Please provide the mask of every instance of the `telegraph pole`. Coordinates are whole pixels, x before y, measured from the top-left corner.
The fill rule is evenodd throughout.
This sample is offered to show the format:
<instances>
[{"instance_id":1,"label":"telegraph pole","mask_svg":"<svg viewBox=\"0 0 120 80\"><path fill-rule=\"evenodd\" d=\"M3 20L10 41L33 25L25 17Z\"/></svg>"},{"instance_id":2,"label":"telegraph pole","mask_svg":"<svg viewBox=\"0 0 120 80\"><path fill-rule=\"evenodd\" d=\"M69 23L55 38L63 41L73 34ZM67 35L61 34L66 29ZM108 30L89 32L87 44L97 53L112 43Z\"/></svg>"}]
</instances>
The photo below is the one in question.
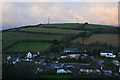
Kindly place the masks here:
<instances>
[{"instance_id":1,"label":"telegraph pole","mask_svg":"<svg viewBox=\"0 0 120 80\"><path fill-rule=\"evenodd\" d=\"M48 15L48 24L50 24L50 17Z\"/></svg>"}]
</instances>

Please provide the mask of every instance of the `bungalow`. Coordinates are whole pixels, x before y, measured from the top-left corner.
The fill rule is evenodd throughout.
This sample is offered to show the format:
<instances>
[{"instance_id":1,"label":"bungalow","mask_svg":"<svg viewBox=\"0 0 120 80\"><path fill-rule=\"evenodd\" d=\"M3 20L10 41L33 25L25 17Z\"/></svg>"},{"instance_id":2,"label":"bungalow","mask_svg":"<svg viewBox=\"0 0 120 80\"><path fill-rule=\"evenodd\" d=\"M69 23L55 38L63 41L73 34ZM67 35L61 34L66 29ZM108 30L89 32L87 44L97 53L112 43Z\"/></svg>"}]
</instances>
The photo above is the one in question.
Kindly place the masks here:
<instances>
[{"instance_id":1,"label":"bungalow","mask_svg":"<svg viewBox=\"0 0 120 80\"><path fill-rule=\"evenodd\" d=\"M111 76L112 74L112 69L109 67L103 67L102 69L105 75L107 76Z\"/></svg>"},{"instance_id":2,"label":"bungalow","mask_svg":"<svg viewBox=\"0 0 120 80\"><path fill-rule=\"evenodd\" d=\"M10 63L15 64L16 64L16 62L20 61L18 55L12 55L7 57L7 61L10 61Z\"/></svg>"},{"instance_id":3,"label":"bungalow","mask_svg":"<svg viewBox=\"0 0 120 80\"><path fill-rule=\"evenodd\" d=\"M63 52L67 53L68 52L76 52L80 50L77 48L64 48Z\"/></svg>"},{"instance_id":4,"label":"bungalow","mask_svg":"<svg viewBox=\"0 0 120 80\"><path fill-rule=\"evenodd\" d=\"M113 55L113 50L104 50L100 52L100 56L110 57L115 58L116 56L117 55Z\"/></svg>"},{"instance_id":5,"label":"bungalow","mask_svg":"<svg viewBox=\"0 0 120 80\"><path fill-rule=\"evenodd\" d=\"M67 52L67 56L71 58L79 58L81 56L83 58L87 56L86 52L80 51L76 52Z\"/></svg>"},{"instance_id":6,"label":"bungalow","mask_svg":"<svg viewBox=\"0 0 120 80\"><path fill-rule=\"evenodd\" d=\"M101 71L97 68L99 67L85 65L81 65L80 67L80 71L78 71L82 74L97 73L101 73Z\"/></svg>"},{"instance_id":7,"label":"bungalow","mask_svg":"<svg viewBox=\"0 0 120 80\"><path fill-rule=\"evenodd\" d=\"M8 56L7 59L8 62L11 58L11 56Z\"/></svg>"},{"instance_id":8,"label":"bungalow","mask_svg":"<svg viewBox=\"0 0 120 80\"><path fill-rule=\"evenodd\" d=\"M59 58L67 58L67 56L62 56Z\"/></svg>"},{"instance_id":9,"label":"bungalow","mask_svg":"<svg viewBox=\"0 0 120 80\"><path fill-rule=\"evenodd\" d=\"M72 71L63 69L57 69L57 74L63 74L66 73L64 74L68 73L72 73Z\"/></svg>"}]
</instances>

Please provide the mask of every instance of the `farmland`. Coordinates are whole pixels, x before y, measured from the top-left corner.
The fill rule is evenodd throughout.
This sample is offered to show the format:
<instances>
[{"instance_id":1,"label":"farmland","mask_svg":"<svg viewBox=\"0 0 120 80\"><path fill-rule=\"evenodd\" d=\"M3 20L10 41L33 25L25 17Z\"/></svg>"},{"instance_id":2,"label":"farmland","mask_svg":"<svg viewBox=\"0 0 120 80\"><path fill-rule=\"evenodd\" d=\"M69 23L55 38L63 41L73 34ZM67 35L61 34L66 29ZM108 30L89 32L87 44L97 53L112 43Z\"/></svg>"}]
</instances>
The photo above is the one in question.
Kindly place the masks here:
<instances>
[{"instance_id":1,"label":"farmland","mask_svg":"<svg viewBox=\"0 0 120 80\"><path fill-rule=\"evenodd\" d=\"M66 34L77 34L83 31L79 30L70 30L64 29L50 28L39 28L33 27L31 28L23 28L19 30L24 31L34 32L38 32L51 33L60 33L63 34L61 33Z\"/></svg>"},{"instance_id":2,"label":"farmland","mask_svg":"<svg viewBox=\"0 0 120 80\"><path fill-rule=\"evenodd\" d=\"M101 78L101 73L100 75L95 73L95 74L90 73L90 76L89 74L83 75L80 73L80 68L82 68L78 65L86 64L90 64L89 67L96 65L100 64L99 61L95 61L95 58L100 56L99 55L101 50L107 49L114 50L116 55L118 50L117 48L118 44L118 35L117 31L115 27L103 25L89 24L70 23L66 23L64 24L41 24L33 26L23 26L23 27L6 30L3 31L2 38L2 49L3 69L3 77L6 78L33 78L55 79L58 78L62 79L69 78L80 78L85 77L83 78L90 77L88 78L93 77L100 76ZM80 50L78 51L88 51L84 53L88 56L84 56L84 58L80 56L75 59L70 59L69 54L67 54L63 52L65 48L78 49ZM21 61L16 62L16 64L12 65L8 65L14 63L6 60L6 57L11 56L16 56L17 54ZM58 69L62 68L65 69L66 73L69 71L69 69L66 68L70 68L70 73L69 74L65 74L63 75L59 73L56 74L56 67L60 67ZM38 56L34 56L31 58L27 56L26 56L28 52L35 53L37 52L38 51L41 53L36 55ZM63 56L67 56L67 58L63 59L61 59L62 54ZM71 68L66 66L69 65L74 66ZM109 64L105 64L105 66L109 66ZM62 64L66 64L63 67Z\"/></svg>"},{"instance_id":3,"label":"farmland","mask_svg":"<svg viewBox=\"0 0 120 80\"><path fill-rule=\"evenodd\" d=\"M25 42L18 44L12 47L5 51L9 51L8 52L10 51L15 52L20 52L33 51L43 51L48 48L53 44L49 43L45 43L35 42L30 43L32 42Z\"/></svg>"},{"instance_id":4,"label":"farmland","mask_svg":"<svg viewBox=\"0 0 120 80\"><path fill-rule=\"evenodd\" d=\"M19 40L19 41L22 40L56 40L54 39L59 40L63 38L63 36L61 35L51 35L37 34L26 33L16 32L6 32L2 35L4 36L2 37L5 43L3 43L3 48L14 43L15 42ZM8 40L8 38L9 38L9 39Z\"/></svg>"},{"instance_id":5,"label":"farmland","mask_svg":"<svg viewBox=\"0 0 120 80\"><path fill-rule=\"evenodd\" d=\"M93 30L101 28L105 30L106 29L108 29L115 28L115 27L103 25L91 24L84 25L83 23L65 23L63 24L41 24L34 26L29 26L17 28L12 29L4 31L3 30L2 39L2 44L3 52L23 52L35 50L44 51L46 50L46 47L50 47L54 42L53 41L57 40L58 42L63 41L64 43L61 44L64 45L68 42L70 41L70 42L74 44L75 43L81 43L81 37L78 36L86 30L79 27L81 27L81 26L86 28L88 31L87 32L91 33L91 29L90 32L89 29L88 28L95 29ZM101 33L103 34L94 34L91 36L86 38L85 40L85 44L90 44L96 42L96 41L104 43L106 42L108 44L116 46L118 44L117 41L117 35L113 34L105 34ZM46 46L41 47L45 44ZM45 43L43 44L41 45L41 43ZM69 41L67 41L65 40L70 40ZM60 48L62 49L63 46ZM31 47L35 46L34 47L34 48ZM72 42L71 40L72 38Z\"/></svg>"},{"instance_id":6,"label":"farmland","mask_svg":"<svg viewBox=\"0 0 120 80\"><path fill-rule=\"evenodd\" d=\"M85 39L85 44L87 44L87 45L92 43L99 42L105 44L103 43L107 43L109 45L118 46L118 34L95 34ZM82 37L78 38L72 41L74 43L81 43L82 42L82 38L80 38Z\"/></svg>"}]
</instances>

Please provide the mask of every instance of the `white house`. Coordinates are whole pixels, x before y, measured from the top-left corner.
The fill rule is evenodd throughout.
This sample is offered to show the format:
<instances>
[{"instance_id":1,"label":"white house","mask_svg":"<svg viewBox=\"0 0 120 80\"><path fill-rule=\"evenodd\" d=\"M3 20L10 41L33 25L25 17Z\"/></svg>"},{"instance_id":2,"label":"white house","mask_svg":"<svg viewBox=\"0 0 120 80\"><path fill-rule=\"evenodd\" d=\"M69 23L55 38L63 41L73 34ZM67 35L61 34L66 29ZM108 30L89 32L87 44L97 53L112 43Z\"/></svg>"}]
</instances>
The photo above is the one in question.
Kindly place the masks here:
<instances>
[{"instance_id":1,"label":"white house","mask_svg":"<svg viewBox=\"0 0 120 80\"><path fill-rule=\"evenodd\" d=\"M113 51L111 50L104 50L106 51L101 51L100 54L100 56L109 57L115 58L116 56L117 55L113 55Z\"/></svg>"},{"instance_id":2,"label":"white house","mask_svg":"<svg viewBox=\"0 0 120 80\"><path fill-rule=\"evenodd\" d=\"M67 56L62 56L59 58L67 58Z\"/></svg>"},{"instance_id":3,"label":"white house","mask_svg":"<svg viewBox=\"0 0 120 80\"><path fill-rule=\"evenodd\" d=\"M57 69L57 74L62 73L66 73L68 72L63 69Z\"/></svg>"},{"instance_id":4,"label":"white house","mask_svg":"<svg viewBox=\"0 0 120 80\"><path fill-rule=\"evenodd\" d=\"M86 52L79 51L77 52L70 52L66 53L69 54L67 56L71 58L79 58L81 56L82 57L86 57L87 56Z\"/></svg>"},{"instance_id":5,"label":"white house","mask_svg":"<svg viewBox=\"0 0 120 80\"><path fill-rule=\"evenodd\" d=\"M68 70L61 69L57 69L57 74L68 73L72 73L72 71Z\"/></svg>"},{"instance_id":6,"label":"white house","mask_svg":"<svg viewBox=\"0 0 120 80\"><path fill-rule=\"evenodd\" d=\"M90 73L101 73L101 71L97 68L99 67L92 66L94 67L86 65L81 65L80 67L80 71L78 72L87 74Z\"/></svg>"},{"instance_id":7,"label":"white house","mask_svg":"<svg viewBox=\"0 0 120 80\"><path fill-rule=\"evenodd\" d=\"M27 57L29 59L33 58L32 57L32 53L30 52L28 52Z\"/></svg>"},{"instance_id":8,"label":"white house","mask_svg":"<svg viewBox=\"0 0 120 80\"><path fill-rule=\"evenodd\" d=\"M39 55L40 55L39 51L37 52L28 52L26 56L26 61L32 61L32 59L38 56Z\"/></svg>"},{"instance_id":9,"label":"white house","mask_svg":"<svg viewBox=\"0 0 120 80\"><path fill-rule=\"evenodd\" d=\"M8 62L11 58L11 56L8 56L7 58Z\"/></svg>"}]
</instances>

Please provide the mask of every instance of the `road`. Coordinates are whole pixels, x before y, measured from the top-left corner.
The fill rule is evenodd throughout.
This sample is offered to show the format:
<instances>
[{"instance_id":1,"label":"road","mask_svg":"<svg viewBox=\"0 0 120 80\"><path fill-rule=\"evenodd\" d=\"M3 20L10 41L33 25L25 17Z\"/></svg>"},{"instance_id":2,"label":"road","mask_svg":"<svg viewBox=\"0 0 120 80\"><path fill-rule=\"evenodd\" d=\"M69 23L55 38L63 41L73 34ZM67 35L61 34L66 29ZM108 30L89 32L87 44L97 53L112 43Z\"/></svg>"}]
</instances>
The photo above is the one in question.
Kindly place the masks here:
<instances>
[{"instance_id":1,"label":"road","mask_svg":"<svg viewBox=\"0 0 120 80\"><path fill-rule=\"evenodd\" d=\"M98 63L98 66L103 67L104 67L104 65L102 61L95 59L95 57L94 56L89 56L91 57L89 58Z\"/></svg>"}]
</instances>

